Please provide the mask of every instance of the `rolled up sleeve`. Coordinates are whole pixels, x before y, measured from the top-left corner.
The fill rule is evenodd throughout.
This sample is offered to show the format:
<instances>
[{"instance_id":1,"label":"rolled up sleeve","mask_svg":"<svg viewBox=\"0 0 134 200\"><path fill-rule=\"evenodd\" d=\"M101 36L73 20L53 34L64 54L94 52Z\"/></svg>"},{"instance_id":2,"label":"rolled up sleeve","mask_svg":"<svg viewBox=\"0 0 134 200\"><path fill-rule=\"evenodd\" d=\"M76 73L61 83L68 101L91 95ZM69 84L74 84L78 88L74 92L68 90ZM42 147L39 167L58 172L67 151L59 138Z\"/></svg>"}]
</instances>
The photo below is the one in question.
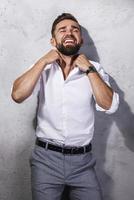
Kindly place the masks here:
<instances>
[{"instance_id":1,"label":"rolled up sleeve","mask_svg":"<svg viewBox=\"0 0 134 200\"><path fill-rule=\"evenodd\" d=\"M112 113L116 112L117 108L118 110L119 104L119 97L118 93L114 92L113 91L113 95L111 107L107 110L106 110L101 107L96 103L96 110L98 111L102 111L108 114L112 114ZM98 72L103 80L107 85L111 87L109 81L109 75L105 72L103 68L99 63L95 62L91 63L95 66ZM94 98L95 100L95 97Z\"/></svg>"},{"instance_id":2,"label":"rolled up sleeve","mask_svg":"<svg viewBox=\"0 0 134 200\"><path fill-rule=\"evenodd\" d=\"M113 95L111 107L107 110L104 109L97 104L96 105L96 110L98 111L102 111L108 114L112 114L112 113L116 112L117 108L118 110L119 102L119 95L115 92L114 91Z\"/></svg>"}]
</instances>

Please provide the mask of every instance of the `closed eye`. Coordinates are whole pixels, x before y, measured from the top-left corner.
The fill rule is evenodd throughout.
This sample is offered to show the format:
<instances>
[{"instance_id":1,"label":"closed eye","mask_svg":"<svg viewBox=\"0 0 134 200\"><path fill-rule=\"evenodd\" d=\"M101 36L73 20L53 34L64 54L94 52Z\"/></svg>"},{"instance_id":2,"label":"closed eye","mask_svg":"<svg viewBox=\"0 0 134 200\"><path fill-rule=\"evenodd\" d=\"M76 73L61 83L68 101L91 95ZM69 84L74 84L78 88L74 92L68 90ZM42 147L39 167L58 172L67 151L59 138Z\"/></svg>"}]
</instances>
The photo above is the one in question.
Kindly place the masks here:
<instances>
[{"instance_id":1,"label":"closed eye","mask_svg":"<svg viewBox=\"0 0 134 200\"><path fill-rule=\"evenodd\" d=\"M62 32L60 33L65 32L67 31L64 29L62 29L58 32Z\"/></svg>"},{"instance_id":2,"label":"closed eye","mask_svg":"<svg viewBox=\"0 0 134 200\"><path fill-rule=\"evenodd\" d=\"M73 32L79 32L79 29L73 29Z\"/></svg>"}]
</instances>

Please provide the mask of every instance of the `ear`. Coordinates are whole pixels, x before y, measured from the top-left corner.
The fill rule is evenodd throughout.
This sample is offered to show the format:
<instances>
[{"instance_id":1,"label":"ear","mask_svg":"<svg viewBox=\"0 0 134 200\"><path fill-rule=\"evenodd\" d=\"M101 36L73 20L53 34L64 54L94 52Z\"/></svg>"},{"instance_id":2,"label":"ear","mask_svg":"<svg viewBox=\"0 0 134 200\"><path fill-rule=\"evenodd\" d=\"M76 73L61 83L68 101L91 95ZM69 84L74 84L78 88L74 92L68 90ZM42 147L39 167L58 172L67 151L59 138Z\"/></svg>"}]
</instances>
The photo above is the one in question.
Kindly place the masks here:
<instances>
[{"instance_id":1,"label":"ear","mask_svg":"<svg viewBox=\"0 0 134 200\"><path fill-rule=\"evenodd\" d=\"M54 48L56 45L56 43L55 38L52 37L50 41L51 44Z\"/></svg>"}]
</instances>

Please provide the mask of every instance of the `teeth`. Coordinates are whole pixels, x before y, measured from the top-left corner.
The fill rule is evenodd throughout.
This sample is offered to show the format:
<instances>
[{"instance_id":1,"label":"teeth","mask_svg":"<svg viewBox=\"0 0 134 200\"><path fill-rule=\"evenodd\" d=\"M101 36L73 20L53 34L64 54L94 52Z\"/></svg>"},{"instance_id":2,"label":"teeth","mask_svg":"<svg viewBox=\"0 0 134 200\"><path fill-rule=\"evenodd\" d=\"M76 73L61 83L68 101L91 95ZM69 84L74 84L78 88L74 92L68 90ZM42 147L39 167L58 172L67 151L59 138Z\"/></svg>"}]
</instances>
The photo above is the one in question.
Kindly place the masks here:
<instances>
[{"instance_id":1,"label":"teeth","mask_svg":"<svg viewBox=\"0 0 134 200\"><path fill-rule=\"evenodd\" d=\"M68 39L67 40L66 38L65 43L72 42L70 43L74 42L74 40Z\"/></svg>"}]
</instances>

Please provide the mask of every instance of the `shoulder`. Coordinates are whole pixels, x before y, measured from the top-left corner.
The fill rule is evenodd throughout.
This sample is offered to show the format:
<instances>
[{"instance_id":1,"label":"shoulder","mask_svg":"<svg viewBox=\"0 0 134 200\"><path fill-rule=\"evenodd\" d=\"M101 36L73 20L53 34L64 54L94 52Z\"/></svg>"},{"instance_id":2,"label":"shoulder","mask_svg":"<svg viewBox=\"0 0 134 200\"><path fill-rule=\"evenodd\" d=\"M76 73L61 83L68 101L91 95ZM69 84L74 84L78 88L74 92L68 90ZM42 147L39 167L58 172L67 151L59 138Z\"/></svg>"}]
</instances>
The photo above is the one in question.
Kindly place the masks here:
<instances>
[{"instance_id":1,"label":"shoulder","mask_svg":"<svg viewBox=\"0 0 134 200\"><path fill-rule=\"evenodd\" d=\"M41 75L41 79L46 80L47 81L49 77L53 75L55 73L56 69L56 64L54 63L50 63L52 64L48 64L44 69Z\"/></svg>"},{"instance_id":2,"label":"shoulder","mask_svg":"<svg viewBox=\"0 0 134 200\"><path fill-rule=\"evenodd\" d=\"M48 72L46 71L54 70L57 66L56 62L52 62L54 63L49 64L44 68L43 72Z\"/></svg>"}]
</instances>

